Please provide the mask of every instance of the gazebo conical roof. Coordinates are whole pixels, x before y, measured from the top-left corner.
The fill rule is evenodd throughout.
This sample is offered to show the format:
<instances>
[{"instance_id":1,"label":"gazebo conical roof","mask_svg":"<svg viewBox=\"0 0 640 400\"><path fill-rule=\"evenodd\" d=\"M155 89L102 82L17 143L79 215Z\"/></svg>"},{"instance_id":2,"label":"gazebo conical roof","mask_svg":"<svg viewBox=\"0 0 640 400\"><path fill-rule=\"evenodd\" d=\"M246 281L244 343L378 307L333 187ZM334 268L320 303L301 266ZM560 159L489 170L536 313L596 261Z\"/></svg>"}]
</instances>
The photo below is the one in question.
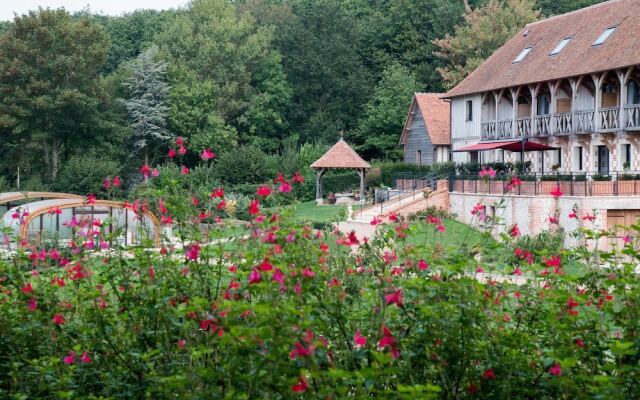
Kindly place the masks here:
<instances>
[{"instance_id":1,"label":"gazebo conical roof","mask_svg":"<svg viewBox=\"0 0 640 400\"><path fill-rule=\"evenodd\" d=\"M341 138L337 143L333 146L321 157L313 163L311 165L312 168L317 169L342 168L353 169L367 169L372 168L370 164L364 160Z\"/></svg>"}]
</instances>

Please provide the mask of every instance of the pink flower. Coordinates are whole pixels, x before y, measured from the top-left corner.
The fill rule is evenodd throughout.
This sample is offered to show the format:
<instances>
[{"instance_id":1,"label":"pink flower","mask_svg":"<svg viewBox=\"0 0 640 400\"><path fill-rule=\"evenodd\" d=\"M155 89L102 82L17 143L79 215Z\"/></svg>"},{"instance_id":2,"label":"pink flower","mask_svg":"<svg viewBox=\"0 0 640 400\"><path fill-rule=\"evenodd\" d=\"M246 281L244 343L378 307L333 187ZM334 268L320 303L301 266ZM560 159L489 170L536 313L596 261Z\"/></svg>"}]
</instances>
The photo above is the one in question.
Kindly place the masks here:
<instances>
[{"instance_id":1,"label":"pink flower","mask_svg":"<svg viewBox=\"0 0 640 400\"><path fill-rule=\"evenodd\" d=\"M590 214L586 213L582 218L583 220L587 220L591 222L592 222L596 220L596 218L595 214Z\"/></svg>"},{"instance_id":2,"label":"pink flower","mask_svg":"<svg viewBox=\"0 0 640 400\"><path fill-rule=\"evenodd\" d=\"M224 189L222 188L217 188L212 192L210 196L212 199L219 198L223 198L225 195Z\"/></svg>"},{"instance_id":3,"label":"pink flower","mask_svg":"<svg viewBox=\"0 0 640 400\"><path fill-rule=\"evenodd\" d=\"M261 276L259 271L255 268L254 268L249 275L249 284L253 284L258 283L261 281Z\"/></svg>"},{"instance_id":4,"label":"pink flower","mask_svg":"<svg viewBox=\"0 0 640 400\"><path fill-rule=\"evenodd\" d=\"M622 238L623 242L627 244L632 242L632 239L630 235L628 234L627 234Z\"/></svg>"},{"instance_id":5,"label":"pink flower","mask_svg":"<svg viewBox=\"0 0 640 400\"><path fill-rule=\"evenodd\" d=\"M87 204L90 205L95 205L96 200L96 196L93 194L89 194L87 197Z\"/></svg>"},{"instance_id":6,"label":"pink flower","mask_svg":"<svg viewBox=\"0 0 640 400\"><path fill-rule=\"evenodd\" d=\"M196 242L187 248L186 253L187 260L196 261L198 260L200 248L199 243Z\"/></svg>"},{"instance_id":7,"label":"pink flower","mask_svg":"<svg viewBox=\"0 0 640 400\"><path fill-rule=\"evenodd\" d=\"M179 146L183 146L185 142L184 143L184 138L181 137L177 137L175 140L175 144Z\"/></svg>"},{"instance_id":8,"label":"pink flower","mask_svg":"<svg viewBox=\"0 0 640 400\"><path fill-rule=\"evenodd\" d=\"M392 351L392 358L398 358L400 354L399 350L396 347L396 341L387 326L384 324L382 325L383 333L383 337L379 340L377 345L379 349L385 349L386 347L390 347Z\"/></svg>"},{"instance_id":9,"label":"pink flower","mask_svg":"<svg viewBox=\"0 0 640 400\"><path fill-rule=\"evenodd\" d=\"M103 185L105 189L106 190L108 191L110 189L111 185L111 181L109 177L108 177L104 179Z\"/></svg>"},{"instance_id":10,"label":"pink flower","mask_svg":"<svg viewBox=\"0 0 640 400\"><path fill-rule=\"evenodd\" d=\"M284 273L279 269L276 269L273 274L272 279L280 284L283 284L285 277Z\"/></svg>"},{"instance_id":11,"label":"pink flower","mask_svg":"<svg viewBox=\"0 0 640 400\"><path fill-rule=\"evenodd\" d=\"M428 269L428 265L425 261L424 259L421 259L418 264L418 269L423 270L424 270Z\"/></svg>"},{"instance_id":12,"label":"pink flower","mask_svg":"<svg viewBox=\"0 0 640 400\"><path fill-rule=\"evenodd\" d=\"M55 314L52 320L54 324L59 325L63 325L65 322L64 317L60 314Z\"/></svg>"},{"instance_id":13,"label":"pink flower","mask_svg":"<svg viewBox=\"0 0 640 400\"><path fill-rule=\"evenodd\" d=\"M28 307L30 312L34 312L37 308L37 302L35 298L30 298L29 301L29 305Z\"/></svg>"},{"instance_id":14,"label":"pink flower","mask_svg":"<svg viewBox=\"0 0 640 400\"><path fill-rule=\"evenodd\" d=\"M175 158L177 156L177 152L172 148L171 148L168 153L167 156L169 158Z\"/></svg>"},{"instance_id":15,"label":"pink flower","mask_svg":"<svg viewBox=\"0 0 640 400\"><path fill-rule=\"evenodd\" d=\"M248 211L250 215L257 215L259 212L259 201L255 199L251 201L249 207L249 211Z\"/></svg>"},{"instance_id":16,"label":"pink flower","mask_svg":"<svg viewBox=\"0 0 640 400\"><path fill-rule=\"evenodd\" d=\"M308 388L308 384L306 379L302 374L299 378L298 382L292 386L292 391L295 393L301 393L305 392Z\"/></svg>"},{"instance_id":17,"label":"pink flower","mask_svg":"<svg viewBox=\"0 0 640 400\"><path fill-rule=\"evenodd\" d=\"M87 351L83 352L80 358L80 359L83 363L87 364L91 362L91 358L88 353L89 352L85 352Z\"/></svg>"},{"instance_id":18,"label":"pink flower","mask_svg":"<svg viewBox=\"0 0 640 400\"><path fill-rule=\"evenodd\" d=\"M158 177L160 175L160 171L156 168L154 168L151 173L151 176L154 177Z\"/></svg>"},{"instance_id":19,"label":"pink flower","mask_svg":"<svg viewBox=\"0 0 640 400\"><path fill-rule=\"evenodd\" d=\"M481 171L479 172L479 176L482 177L488 176L491 177L495 177L496 173L496 171L491 168L493 167L488 167L488 169L484 167L483 167Z\"/></svg>"},{"instance_id":20,"label":"pink flower","mask_svg":"<svg viewBox=\"0 0 640 400\"><path fill-rule=\"evenodd\" d=\"M186 340L184 339L179 339L177 342L177 344L178 348L183 349L185 348L186 344Z\"/></svg>"},{"instance_id":21,"label":"pink flower","mask_svg":"<svg viewBox=\"0 0 640 400\"><path fill-rule=\"evenodd\" d=\"M560 364L559 363L555 363L554 365L549 368L548 372L552 375L558 376L562 373Z\"/></svg>"},{"instance_id":22,"label":"pink flower","mask_svg":"<svg viewBox=\"0 0 640 400\"><path fill-rule=\"evenodd\" d=\"M291 190L291 186L288 182L284 181L286 182L282 182L279 187L279 191L282 193L289 193Z\"/></svg>"},{"instance_id":23,"label":"pink flower","mask_svg":"<svg viewBox=\"0 0 640 400\"><path fill-rule=\"evenodd\" d=\"M264 258L262 263L259 266L258 264L258 268L260 271L264 271L267 272L273 270L274 266L270 263L268 258Z\"/></svg>"},{"instance_id":24,"label":"pink flower","mask_svg":"<svg viewBox=\"0 0 640 400\"><path fill-rule=\"evenodd\" d=\"M121 186L121 178L119 176L115 176L112 181L113 186L117 188Z\"/></svg>"},{"instance_id":25,"label":"pink flower","mask_svg":"<svg viewBox=\"0 0 640 400\"><path fill-rule=\"evenodd\" d=\"M76 362L75 352L74 351L70 351L68 356L67 356L63 358L63 362L67 365L70 365Z\"/></svg>"},{"instance_id":26,"label":"pink flower","mask_svg":"<svg viewBox=\"0 0 640 400\"><path fill-rule=\"evenodd\" d=\"M358 329L355 333L353 341L354 341L354 343L357 347L361 347L365 346L367 341L366 337L362 336L359 330Z\"/></svg>"},{"instance_id":27,"label":"pink flower","mask_svg":"<svg viewBox=\"0 0 640 400\"><path fill-rule=\"evenodd\" d=\"M376 226L377 225L381 224L383 222L382 218L376 216L370 221L370 225Z\"/></svg>"},{"instance_id":28,"label":"pink flower","mask_svg":"<svg viewBox=\"0 0 640 400\"><path fill-rule=\"evenodd\" d=\"M184 156L186 154L187 150L184 146L180 146L178 150L178 153L182 156Z\"/></svg>"},{"instance_id":29,"label":"pink flower","mask_svg":"<svg viewBox=\"0 0 640 400\"><path fill-rule=\"evenodd\" d=\"M271 190L269 186L265 185L262 185L257 189L256 194L261 197L266 197L270 195L271 194Z\"/></svg>"},{"instance_id":30,"label":"pink flower","mask_svg":"<svg viewBox=\"0 0 640 400\"><path fill-rule=\"evenodd\" d=\"M150 265L148 273L149 272L150 279L155 279L156 273L155 269L152 265L151 267Z\"/></svg>"},{"instance_id":31,"label":"pink flower","mask_svg":"<svg viewBox=\"0 0 640 400\"><path fill-rule=\"evenodd\" d=\"M206 149L201 152L201 159L205 161L207 161L215 157L215 153L209 148Z\"/></svg>"},{"instance_id":32,"label":"pink flower","mask_svg":"<svg viewBox=\"0 0 640 400\"><path fill-rule=\"evenodd\" d=\"M189 172L189 168L185 167L187 166L182 166L181 170L181 174L184 176L188 174Z\"/></svg>"},{"instance_id":33,"label":"pink flower","mask_svg":"<svg viewBox=\"0 0 640 400\"><path fill-rule=\"evenodd\" d=\"M561 197L563 194L563 192L561 191L559 186L558 186L553 190L549 193L549 194L556 198Z\"/></svg>"},{"instance_id":34,"label":"pink flower","mask_svg":"<svg viewBox=\"0 0 640 400\"><path fill-rule=\"evenodd\" d=\"M308 278L312 278L315 276L315 272L314 272L307 266L303 271L302 273L304 277Z\"/></svg>"},{"instance_id":35,"label":"pink flower","mask_svg":"<svg viewBox=\"0 0 640 400\"><path fill-rule=\"evenodd\" d=\"M574 208L571 213L568 216L569 218L578 219L577 212Z\"/></svg>"}]
</instances>

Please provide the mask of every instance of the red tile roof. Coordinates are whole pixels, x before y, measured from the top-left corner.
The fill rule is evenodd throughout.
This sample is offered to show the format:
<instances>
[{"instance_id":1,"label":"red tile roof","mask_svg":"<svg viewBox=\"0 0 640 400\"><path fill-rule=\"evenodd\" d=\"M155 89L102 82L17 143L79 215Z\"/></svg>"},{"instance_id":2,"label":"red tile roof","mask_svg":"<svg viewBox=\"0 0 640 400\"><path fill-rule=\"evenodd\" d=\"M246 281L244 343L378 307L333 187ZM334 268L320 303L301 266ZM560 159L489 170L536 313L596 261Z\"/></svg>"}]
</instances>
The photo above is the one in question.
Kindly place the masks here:
<instances>
[{"instance_id":1,"label":"red tile roof","mask_svg":"<svg viewBox=\"0 0 640 400\"><path fill-rule=\"evenodd\" d=\"M450 145L450 105L448 101L441 99L442 93L416 93L413 98L400 140L401 145L405 143L412 117L412 113L416 104L425 122L426 129L433 145Z\"/></svg>"},{"instance_id":2,"label":"red tile roof","mask_svg":"<svg viewBox=\"0 0 640 400\"><path fill-rule=\"evenodd\" d=\"M313 168L340 168L363 169L371 168L371 165L365 161L342 139L341 139L321 157L310 166Z\"/></svg>"},{"instance_id":3,"label":"red tile roof","mask_svg":"<svg viewBox=\"0 0 640 400\"><path fill-rule=\"evenodd\" d=\"M465 79L444 96L448 98L469 94L587 74L640 64L640 0L613 0L529 24L499 49ZM601 46L592 46L595 40L609 27L618 27ZM573 37L559 54L552 56L548 55L566 37ZM533 48L520 63L512 64L513 61L523 49L530 46Z\"/></svg>"}]
</instances>

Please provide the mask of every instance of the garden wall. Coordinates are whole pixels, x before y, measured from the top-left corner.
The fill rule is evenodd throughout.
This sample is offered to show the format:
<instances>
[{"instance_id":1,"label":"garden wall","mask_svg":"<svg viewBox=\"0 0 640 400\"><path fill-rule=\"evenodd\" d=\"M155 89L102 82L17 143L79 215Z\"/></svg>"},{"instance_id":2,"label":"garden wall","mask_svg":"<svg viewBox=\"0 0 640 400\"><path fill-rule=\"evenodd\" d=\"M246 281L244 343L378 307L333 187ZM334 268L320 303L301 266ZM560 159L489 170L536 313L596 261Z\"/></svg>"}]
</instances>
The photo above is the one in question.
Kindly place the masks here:
<instances>
[{"instance_id":1,"label":"garden wall","mask_svg":"<svg viewBox=\"0 0 640 400\"><path fill-rule=\"evenodd\" d=\"M546 230L554 230L561 226L565 232L565 246L574 247L580 244L578 240L572 237L571 233L576 231L580 226L599 229L608 229L607 210L640 210L640 196L631 196L621 197L617 196L605 197L563 196L557 199L551 196L528 196L476 194L451 192L449 196L450 212L457 215L458 220L467 224L478 225L478 218L471 214L471 210L479 203L486 206L486 211L488 216L496 215L503 224L494 228L493 234L497 236L502 232L506 232L516 223L522 234L535 235ZM612 242L619 239L602 238L598 246L603 249L609 249ZM558 225L550 223L549 217L558 214ZM582 219L586 214L595 215L595 220L591 222ZM578 219L568 217L573 209L577 210ZM504 197L504 202L501 208L499 203ZM596 243L586 243L592 246Z\"/></svg>"}]
</instances>

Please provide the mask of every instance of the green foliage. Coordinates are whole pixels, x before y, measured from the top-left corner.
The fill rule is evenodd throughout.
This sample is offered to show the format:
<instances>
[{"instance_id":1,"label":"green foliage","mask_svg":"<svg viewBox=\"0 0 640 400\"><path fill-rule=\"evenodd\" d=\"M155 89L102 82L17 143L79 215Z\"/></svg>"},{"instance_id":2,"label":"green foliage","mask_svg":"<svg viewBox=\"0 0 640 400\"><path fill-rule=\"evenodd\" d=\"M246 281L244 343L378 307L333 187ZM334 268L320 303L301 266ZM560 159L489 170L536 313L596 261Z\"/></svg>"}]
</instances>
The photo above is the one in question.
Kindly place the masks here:
<instances>
[{"instance_id":1,"label":"green foliage","mask_svg":"<svg viewBox=\"0 0 640 400\"><path fill-rule=\"evenodd\" d=\"M73 156L68 159L53 186L54 190L67 193L74 193L84 195L92 193L97 194L104 194L103 181L108 175L112 177L119 174L119 167L117 162L103 157L97 154L92 152Z\"/></svg>"},{"instance_id":2,"label":"green foliage","mask_svg":"<svg viewBox=\"0 0 640 400\"><path fill-rule=\"evenodd\" d=\"M414 94L419 88L415 78L410 70L397 64L392 64L383 71L381 79L375 88L371 98L365 106L363 115L355 134L356 148L365 159L377 159L398 160L402 158L402 149L398 142L411 100Z\"/></svg>"},{"instance_id":3,"label":"green foliage","mask_svg":"<svg viewBox=\"0 0 640 400\"><path fill-rule=\"evenodd\" d=\"M262 150L254 146L241 146L236 149L220 154L217 159L213 175L215 179L223 183L232 185L243 184L257 184L266 182L276 177L276 171L271 168L266 155Z\"/></svg>"},{"instance_id":4,"label":"green foliage","mask_svg":"<svg viewBox=\"0 0 640 400\"><path fill-rule=\"evenodd\" d=\"M548 16L556 15L566 13L595 4L605 1L603 0L536 0L536 4L537 8L541 9L543 15Z\"/></svg>"}]
</instances>

